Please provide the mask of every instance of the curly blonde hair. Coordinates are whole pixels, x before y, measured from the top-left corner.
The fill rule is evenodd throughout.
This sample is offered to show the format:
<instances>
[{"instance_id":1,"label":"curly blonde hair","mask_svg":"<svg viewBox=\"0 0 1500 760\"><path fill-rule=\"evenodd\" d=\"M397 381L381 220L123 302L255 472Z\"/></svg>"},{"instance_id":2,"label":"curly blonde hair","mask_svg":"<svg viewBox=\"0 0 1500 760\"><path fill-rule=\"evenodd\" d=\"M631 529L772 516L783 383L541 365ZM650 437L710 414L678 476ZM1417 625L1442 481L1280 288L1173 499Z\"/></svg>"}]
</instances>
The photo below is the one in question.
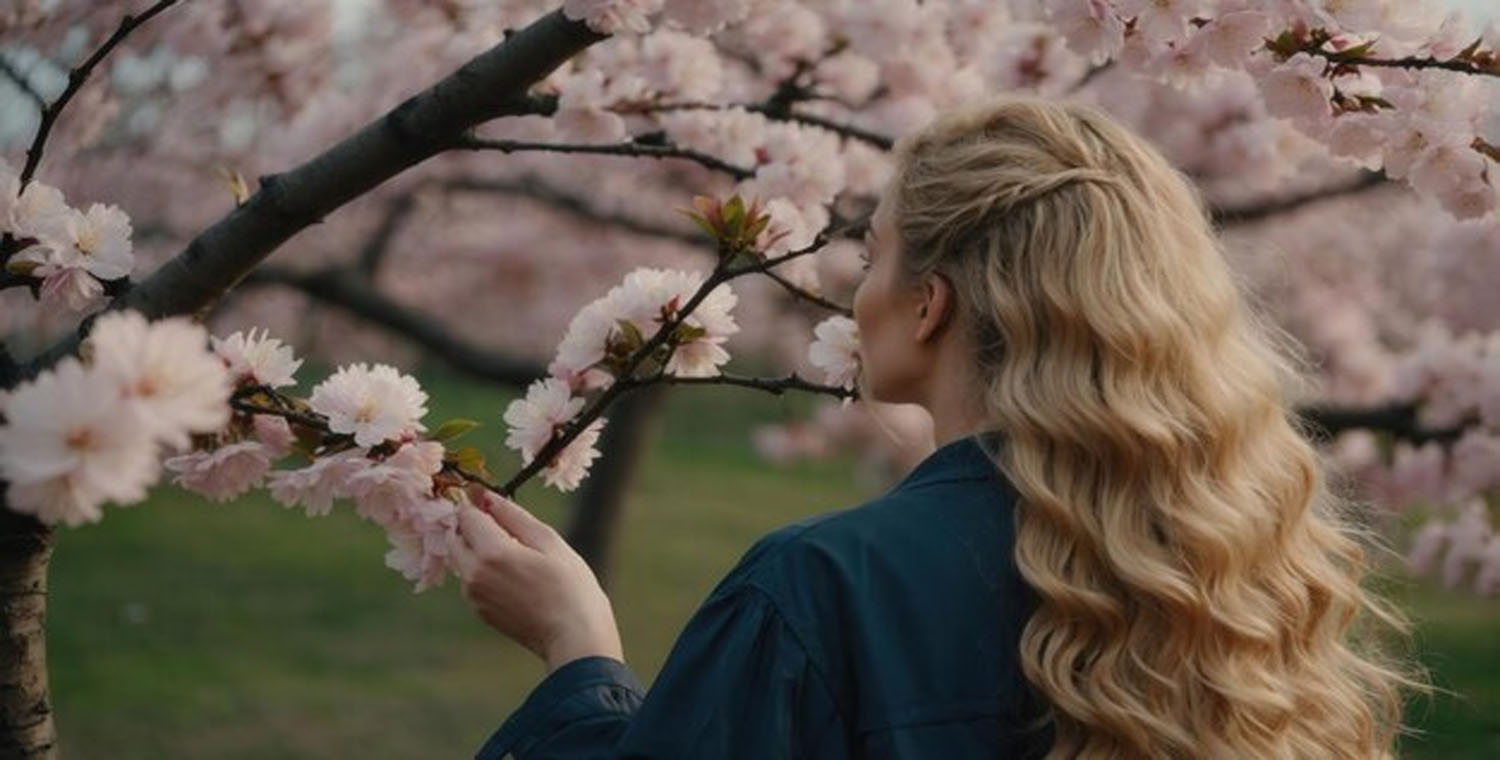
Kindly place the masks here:
<instances>
[{"instance_id":1,"label":"curly blonde hair","mask_svg":"<svg viewBox=\"0 0 1500 760\"><path fill-rule=\"evenodd\" d=\"M1021 494L1014 561L1040 600L1020 642L1024 674L1047 703L1054 741L1048 758L1360 759L1388 757L1400 728L1404 687L1421 685L1408 666L1380 653L1376 632L1406 629L1397 613L1362 586L1369 560L1345 502L1327 482L1325 465L1289 407L1303 377L1294 343L1251 310L1226 262L1200 197L1155 149L1099 112L1086 106L1021 99L948 116L897 146L898 172L890 190L906 274L940 273L951 282L977 352L989 421L1005 435L995 463Z\"/></svg>"}]
</instances>

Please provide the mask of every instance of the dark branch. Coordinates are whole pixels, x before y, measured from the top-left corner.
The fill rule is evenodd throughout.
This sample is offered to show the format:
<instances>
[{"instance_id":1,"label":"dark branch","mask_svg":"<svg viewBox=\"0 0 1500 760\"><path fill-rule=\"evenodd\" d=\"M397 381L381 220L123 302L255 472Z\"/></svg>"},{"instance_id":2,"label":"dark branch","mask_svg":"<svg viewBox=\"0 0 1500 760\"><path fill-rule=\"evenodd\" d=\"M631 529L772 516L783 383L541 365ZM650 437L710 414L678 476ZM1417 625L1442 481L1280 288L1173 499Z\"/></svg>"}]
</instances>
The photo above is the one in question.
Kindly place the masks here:
<instances>
[{"instance_id":1,"label":"dark branch","mask_svg":"<svg viewBox=\"0 0 1500 760\"><path fill-rule=\"evenodd\" d=\"M1309 45L1302 48L1302 52L1321 57L1337 66L1366 66L1388 68L1419 69L1433 69L1444 70L1471 75L1500 77L1500 63L1483 64L1461 58L1440 59L1430 56L1424 57L1412 56L1390 59L1385 59L1343 52L1324 51L1320 46Z\"/></svg>"},{"instance_id":2,"label":"dark branch","mask_svg":"<svg viewBox=\"0 0 1500 760\"><path fill-rule=\"evenodd\" d=\"M678 230L654 224L628 215L604 212L593 208L587 200L554 187L535 177L525 177L515 180L496 180L464 178L445 181L440 186L455 191L462 192L503 194L532 200L571 214L584 220L642 236L659 238L694 246L702 246L710 241L706 236L686 230Z\"/></svg>"},{"instance_id":3,"label":"dark branch","mask_svg":"<svg viewBox=\"0 0 1500 760\"><path fill-rule=\"evenodd\" d=\"M1375 188L1387 185L1389 181L1383 172L1366 171L1352 182L1237 208L1216 208L1212 210L1212 219L1217 226L1226 227L1258 222L1277 215L1297 210L1320 201L1357 194Z\"/></svg>"},{"instance_id":4,"label":"dark branch","mask_svg":"<svg viewBox=\"0 0 1500 760\"><path fill-rule=\"evenodd\" d=\"M1315 406L1299 409L1296 414L1315 432L1333 438L1344 432L1354 430L1364 430L1387 433L1398 439L1418 445L1431 441L1449 443L1460 438L1467 426L1443 429L1429 429L1419 423L1417 406L1413 404L1394 404L1386 406L1363 408L1327 406Z\"/></svg>"},{"instance_id":5,"label":"dark branch","mask_svg":"<svg viewBox=\"0 0 1500 760\"><path fill-rule=\"evenodd\" d=\"M774 103L756 103L724 104L694 101L670 103L646 103L622 108L621 113L649 113L688 110L724 111L738 109L762 115L774 120L800 123L821 128L848 138L864 142L882 150L890 150L895 142L893 138L828 118L793 110L789 107Z\"/></svg>"},{"instance_id":6,"label":"dark branch","mask_svg":"<svg viewBox=\"0 0 1500 760\"><path fill-rule=\"evenodd\" d=\"M114 33L79 66L70 71L67 86L57 100L43 110L37 132L27 152L27 158L20 176L20 184L23 189L31 180L40 164L48 137L59 115L81 88L98 65L137 28L179 1L177 0L160 0L139 15L126 15Z\"/></svg>"},{"instance_id":7,"label":"dark branch","mask_svg":"<svg viewBox=\"0 0 1500 760\"><path fill-rule=\"evenodd\" d=\"M39 111L45 112L48 105L45 98L31 83L26 74L20 71L8 60L4 56L0 56L0 74L9 80L38 107Z\"/></svg>"},{"instance_id":8,"label":"dark branch","mask_svg":"<svg viewBox=\"0 0 1500 760\"><path fill-rule=\"evenodd\" d=\"M396 302L378 291L362 278L351 272L333 269L310 273L298 273L280 267L262 266L248 275L242 283L247 286L279 285L296 289L324 303L338 307L361 319L417 344L452 367L487 381L521 388L545 374L545 367L469 343L426 314Z\"/></svg>"},{"instance_id":9,"label":"dark branch","mask_svg":"<svg viewBox=\"0 0 1500 760\"><path fill-rule=\"evenodd\" d=\"M660 375L645 379L629 382L634 388L655 384L710 386L734 386L759 390L778 395L782 395L789 391L801 391L832 396L836 398L853 400L859 397L857 391L837 386L831 386L812 383L795 374L777 378L750 377L725 374L711 377L680 377L668 375Z\"/></svg>"},{"instance_id":10,"label":"dark branch","mask_svg":"<svg viewBox=\"0 0 1500 760\"><path fill-rule=\"evenodd\" d=\"M399 173L443 151L468 130L494 118L536 108L526 91L564 62L604 37L554 11L463 65L457 71L304 164L285 173L262 178L258 192L202 234L113 306L138 310L149 318L197 312L207 307L287 239ZM53 346L31 362L27 370L32 375L77 349L77 335Z\"/></svg>"},{"instance_id":11,"label":"dark branch","mask_svg":"<svg viewBox=\"0 0 1500 760\"><path fill-rule=\"evenodd\" d=\"M882 150L890 150L895 142L893 138L849 124L802 112L789 110L784 115L771 113L768 109L760 106L753 106L750 110L768 115L769 117L819 127L845 137L860 141Z\"/></svg>"},{"instance_id":12,"label":"dark branch","mask_svg":"<svg viewBox=\"0 0 1500 760\"><path fill-rule=\"evenodd\" d=\"M681 305L673 316L663 322L656 332L631 354L617 374L621 380L612 384L581 410L579 414L556 430L551 438L522 469L496 491L505 497L512 497L517 489L554 460L565 448L594 422L614 400L624 393L639 386L625 381L633 377L637 369L660 349L668 346L671 337L710 293L736 275L728 266L727 261L721 261L687 301Z\"/></svg>"},{"instance_id":13,"label":"dark branch","mask_svg":"<svg viewBox=\"0 0 1500 760\"><path fill-rule=\"evenodd\" d=\"M357 262L358 271L367 279L373 279L377 272L382 261L390 249L392 241L402 226L416 208L416 193L406 193L392 200L378 227L367 240L360 252Z\"/></svg>"},{"instance_id":14,"label":"dark branch","mask_svg":"<svg viewBox=\"0 0 1500 760\"><path fill-rule=\"evenodd\" d=\"M617 144L576 144L533 142L466 137L455 141L451 148L468 150L493 150L505 153L535 151L575 154L590 154L665 159L672 158L688 160L712 170L722 172L738 180L750 179L755 174L753 170L737 166L709 154L668 144L656 144L632 142Z\"/></svg>"},{"instance_id":15,"label":"dark branch","mask_svg":"<svg viewBox=\"0 0 1500 760\"><path fill-rule=\"evenodd\" d=\"M852 309L848 307L815 294L791 282L781 275L773 270L768 270L763 273L774 281L789 293L797 298L807 301L827 310L852 318L853 314Z\"/></svg>"}]
</instances>

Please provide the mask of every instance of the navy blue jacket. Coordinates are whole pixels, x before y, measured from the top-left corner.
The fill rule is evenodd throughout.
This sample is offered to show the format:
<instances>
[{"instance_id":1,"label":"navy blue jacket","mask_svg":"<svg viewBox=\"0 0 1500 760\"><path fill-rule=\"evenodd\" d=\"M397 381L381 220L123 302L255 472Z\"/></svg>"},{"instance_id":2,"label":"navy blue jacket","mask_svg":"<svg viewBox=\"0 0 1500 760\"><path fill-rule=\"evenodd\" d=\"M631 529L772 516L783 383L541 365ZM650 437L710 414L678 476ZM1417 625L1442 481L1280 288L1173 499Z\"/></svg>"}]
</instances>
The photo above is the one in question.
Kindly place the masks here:
<instances>
[{"instance_id":1,"label":"navy blue jacket","mask_svg":"<svg viewBox=\"0 0 1500 760\"><path fill-rule=\"evenodd\" d=\"M647 759L780 760L1034 758L1044 754L1050 736L1037 728L1038 707L1019 670L1018 637L1034 602L1012 562L1014 490L990 462L978 438L964 438L941 447L887 494L857 508L823 514L779 529L755 544L691 619L647 693L623 663L602 656L576 660L551 672L480 750L478 760L499 760L509 753L519 760Z\"/></svg>"}]
</instances>

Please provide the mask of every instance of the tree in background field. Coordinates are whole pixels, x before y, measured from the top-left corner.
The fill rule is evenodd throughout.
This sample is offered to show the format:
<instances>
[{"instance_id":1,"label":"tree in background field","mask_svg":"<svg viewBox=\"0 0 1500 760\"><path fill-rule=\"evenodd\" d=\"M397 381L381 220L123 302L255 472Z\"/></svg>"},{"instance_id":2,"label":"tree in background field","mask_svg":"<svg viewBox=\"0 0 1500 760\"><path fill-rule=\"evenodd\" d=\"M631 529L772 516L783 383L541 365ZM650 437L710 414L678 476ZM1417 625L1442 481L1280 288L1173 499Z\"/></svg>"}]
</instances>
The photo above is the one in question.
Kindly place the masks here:
<instances>
[{"instance_id":1,"label":"tree in background field","mask_svg":"<svg viewBox=\"0 0 1500 760\"><path fill-rule=\"evenodd\" d=\"M812 419L756 433L773 458L876 443L869 456L907 463L925 452L920 413L854 404L853 325L847 318L863 222L890 170L890 145L946 108L1005 91L1093 101L1152 139L1199 187L1259 305L1308 347L1315 381L1301 411L1384 516L1409 507L1425 510L1410 561L1488 594L1500 589L1500 545L1489 500L1500 474L1500 315L1490 297L1499 281L1500 35L1406 0L1056 0L565 0L560 10L541 2L374 0L337 6L284 0L168 0L113 3L25 0L0 11L0 156L0 336L0 468L8 510L0 510L0 599L6 611L0 669L0 757L55 757L40 626L53 527L97 521L106 505L136 503L163 476L216 500L264 486L280 502L320 515L345 498L391 537L387 563L424 589L447 575L446 547L460 504L510 494L533 477L584 496L574 531L597 564L650 400L662 385L724 385L831 397ZM472 423L425 421L427 393L398 367L416 348L525 394L502 412L523 469L501 482L474 450L454 442ZM292 346L343 367L299 394ZM763 377L729 370L731 348L746 366L782 368ZM188 317L208 317L224 336L213 339Z\"/></svg>"}]
</instances>

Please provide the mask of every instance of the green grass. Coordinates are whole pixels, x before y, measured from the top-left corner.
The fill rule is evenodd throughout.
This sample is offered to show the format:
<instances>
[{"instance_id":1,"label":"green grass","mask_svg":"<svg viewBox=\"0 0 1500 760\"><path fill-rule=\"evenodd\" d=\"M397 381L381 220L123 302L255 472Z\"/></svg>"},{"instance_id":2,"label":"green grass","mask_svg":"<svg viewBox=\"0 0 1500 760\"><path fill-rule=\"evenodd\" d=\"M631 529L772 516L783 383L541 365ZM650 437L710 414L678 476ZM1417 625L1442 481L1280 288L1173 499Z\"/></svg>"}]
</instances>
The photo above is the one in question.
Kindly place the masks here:
<instances>
[{"instance_id":1,"label":"green grass","mask_svg":"<svg viewBox=\"0 0 1500 760\"><path fill-rule=\"evenodd\" d=\"M541 677L540 663L474 620L453 584L416 596L399 576L383 567L384 541L378 530L344 511L316 520L257 497L222 507L164 488L145 506L110 511L104 523L62 533L52 569L49 657L64 756L72 760L159 758L255 759L333 757L392 758L467 757ZM806 403L725 391L683 391L671 397L629 499L612 594L631 663L646 680L658 669L679 629L705 594L758 536L797 517L858 502L868 495L854 485L846 461L770 468L751 454L745 430L756 421L788 415ZM1500 604L1418 587L1403 592L1402 600L1420 621L1417 644L1437 683L1457 693L1414 708L1426 736L1408 743L1407 758L1500 758ZM500 449L502 397L440 375L427 381L436 405L430 420L464 415L486 423L470 437L488 451L497 474L515 465ZM554 495L529 486L521 500L555 522L564 503Z\"/></svg>"}]
</instances>

